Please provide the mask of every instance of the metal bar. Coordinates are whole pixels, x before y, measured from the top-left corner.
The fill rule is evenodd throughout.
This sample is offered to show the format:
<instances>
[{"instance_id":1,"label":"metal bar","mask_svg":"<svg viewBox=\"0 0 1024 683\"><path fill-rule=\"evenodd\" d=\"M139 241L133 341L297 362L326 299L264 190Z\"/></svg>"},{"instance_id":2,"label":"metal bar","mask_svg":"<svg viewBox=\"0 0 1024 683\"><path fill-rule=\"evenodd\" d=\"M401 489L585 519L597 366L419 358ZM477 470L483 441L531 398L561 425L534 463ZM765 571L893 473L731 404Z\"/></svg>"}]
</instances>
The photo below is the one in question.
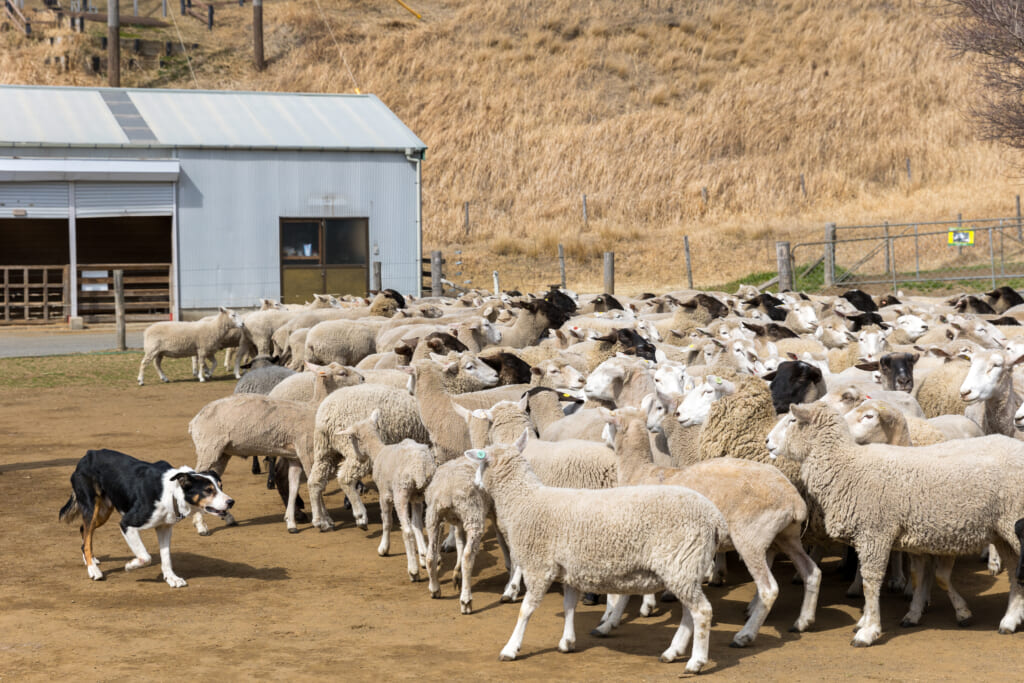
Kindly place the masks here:
<instances>
[{"instance_id":1,"label":"metal bar","mask_svg":"<svg viewBox=\"0 0 1024 683\"><path fill-rule=\"evenodd\" d=\"M992 228L988 227L989 239L989 246L991 270L992 284L993 291L996 287L995 263L993 237Z\"/></svg>"},{"instance_id":2,"label":"metal bar","mask_svg":"<svg viewBox=\"0 0 1024 683\"><path fill-rule=\"evenodd\" d=\"M76 205L76 183L72 180L68 183L69 221L69 257L70 317L78 317L78 289L77 244Z\"/></svg>"},{"instance_id":3,"label":"metal bar","mask_svg":"<svg viewBox=\"0 0 1024 683\"><path fill-rule=\"evenodd\" d=\"M614 252L604 252L604 289L603 291L608 294L614 294Z\"/></svg>"},{"instance_id":4,"label":"metal bar","mask_svg":"<svg viewBox=\"0 0 1024 683\"><path fill-rule=\"evenodd\" d=\"M441 297L443 292L442 281L442 252L439 250L433 250L431 253L431 292L434 297Z\"/></svg>"},{"instance_id":5,"label":"metal bar","mask_svg":"<svg viewBox=\"0 0 1024 683\"><path fill-rule=\"evenodd\" d=\"M381 261L374 261L372 264L373 290L377 292L382 291L382 280Z\"/></svg>"},{"instance_id":6,"label":"metal bar","mask_svg":"<svg viewBox=\"0 0 1024 683\"><path fill-rule=\"evenodd\" d=\"M108 84L112 87L120 87L120 49L119 30L120 26L119 21L119 0L108 0Z\"/></svg>"},{"instance_id":7,"label":"metal bar","mask_svg":"<svg viewBox=\"0 0 1024 683\"><path fill-rule=\"evenodd\" d=\"M125 306L124 291L124 271L116 268L113 272L114 279L115 313L117 350L122 351L126 350Z\"/></svg>"},{"instance_id":8,"label":"metal bar","mask_svg":"<svg viewBox=\"0 0 1024 683\"><path fill-rule=\"evenodd\" d=\"M492 272L494 293L495 297L500 296L500 289L499 272L496 270Z\"/></svg>"},{"instance_id":9,"label":"metal bar","mask_svg":"<svg viewBox=\"0 0 1024 683\"><path fill-rule=\"evenodd\" d=\"M884 256L884 266L885 264L884 273L890 273L891 271L890 255L891 245L888 222L885 222L883 234L885 239L888 244Z\"/></svg>"},{"instance_id":10,"label":"metal bar","mask_svg":"<svg viewBox=\"0 0 1024 683\"><path fill-rule=\"evenodd\" d=\"M564 248L561 242L558 246L558 255L560 271L561 283L562 289L566 288L566 270Z\"/></svg>"},{"instance_id":11,"label":"metal bar","mask_svg":"<svg viewBox=\"0 0 1024 683\"><path fill-rule=\"evenodd\" d=\"M919 251L919 242L918 229L916 224L914 227L915 256L915 267L916 277L920 278Z\"/></svg>"},{"instance_id":12,"label":"metal bar","mask_svg":"<svg viewBox=\"0 0 1024 683\"><path fill-rule=\"evenodd\" d=\"M892 276L893 294L896 295L897 285L897 281L895 253L895 243L893 238L889 238L889 258L892 268L891 272Z\"/></svg>"},{"instance_id":13,"label":"metal bar","mask_svg":"<svg viewBox=\"0 0 1024 683\"><path fill-rule=\"evenodd\" d=\"M889 228L913 227L916 224L912 222L904 223L897 223L888 222L880 224L848 225L844 226L837 226L837 230L862 229L880 229L888 225ZM1006 220L1012 217L1002 216L988 218L980 218L971 220L971 222L976 224L987 223L997 223L1001 220ZM955 220L947 220L945 221L932 221L928 222L922 221L916 223L920 225L954 225L958 222Z\"/></svg>"},{"instance_id":14,"label":"metal bar","mask_svg":"<svg viewBox=\"0 0 1024 683\"><path fill-rule=\"evenodd\" d=\"M835 236L836 224L831 222L825 224L825 245L823 258L824 262L824 287L833 287L835 284Z\"/></svg>"},{"instance_id":15,"label":"metal bar","mask_svg":"<svg viewBox=\"0 0 1024 683\"><path fill-rule=\"evenodd\" d=\"M584 192L582 195L582 213L584 226L588 225L587 197L587 196Z\"/></svg>"}]
</instances>

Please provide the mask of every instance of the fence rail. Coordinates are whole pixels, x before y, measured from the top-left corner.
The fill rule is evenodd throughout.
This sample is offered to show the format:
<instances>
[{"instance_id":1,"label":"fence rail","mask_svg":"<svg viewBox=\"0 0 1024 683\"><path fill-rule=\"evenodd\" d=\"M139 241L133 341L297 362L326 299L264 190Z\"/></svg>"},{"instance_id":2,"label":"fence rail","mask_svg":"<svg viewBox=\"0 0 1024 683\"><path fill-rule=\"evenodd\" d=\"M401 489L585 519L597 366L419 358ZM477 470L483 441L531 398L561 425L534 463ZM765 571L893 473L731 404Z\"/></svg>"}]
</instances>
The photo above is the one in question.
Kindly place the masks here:
<instances>
[{"instance_id":1,"label":"fence rail","mask_svg":"<svg viewBox=\"0 0 1024 683\"><path fill-rule=\"evenodd\" d=\"M41 265L39 266L0 266L0 315L3 323L18 324L38 322L49 323L64 319L67 314L67 281L68 265Z\"/></svg>"},{"instance_id":2,"label":"fence rail","mask_svg":"<svg viewBox=\"0 0 1024 683\"><path fill-rule=\"evenodd\" d=\"M115 318L115 303L114 270L124 270L124 307L127 319L131 321L166 320L171 312L171 263L146 263L142 264L78 264L79 281L78 308L79 314L87 322L113 322Z\"/></svg>"}]
</instances>

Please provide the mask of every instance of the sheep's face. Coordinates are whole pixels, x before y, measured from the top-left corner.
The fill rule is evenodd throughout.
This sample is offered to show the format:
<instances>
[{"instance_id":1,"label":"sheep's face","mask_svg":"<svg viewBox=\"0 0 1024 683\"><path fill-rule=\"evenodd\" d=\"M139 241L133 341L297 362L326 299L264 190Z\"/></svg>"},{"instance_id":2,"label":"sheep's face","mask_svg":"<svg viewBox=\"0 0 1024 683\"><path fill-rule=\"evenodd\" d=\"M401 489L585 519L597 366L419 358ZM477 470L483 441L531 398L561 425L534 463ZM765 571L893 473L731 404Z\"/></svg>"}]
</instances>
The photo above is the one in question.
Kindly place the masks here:
<instances>
[{"instance_id":1,"label":"sheep's face","mask_svg":"<svg viewBox=\"0 0 1024 683\"><path fill-rule=\"evenodd\" d=\"M863 362L877 362L881 356L889 350L887 339L890 331L879 329L873 329L871 330L861 330L858 334L857 338L859 345L859 360Z\"/></svg>"},{"instance_id":2,"label":"sheep's face","mask_svg":"<svg viewBox=\"0 0 1024 683\"><path fill-rule=\"evenodd\" d=\"M708 376L707 380L686 395L676 411L676 419L684 426L695 426L705 422L710 412L712 404L723 396L730 395L735 392L735 387L732 383L715 376Z\"/></svg>"},{"instance_id":3,"label":"sheep's face","mask_svg":"<svg viewBox=\"0 0 1024 683\"><path fill-rule=\"evenodd\" d=\"M832 319L827 322L818 326L814 333L815 338L828 348L845 348L850 342L850 334L848 328L840 321L836 319Z\"/></svg>"},{"instance_id":4,"label":"sheep's face","mask_svg":"<svg viewBox=\"0 0 1024 683\"><path fill-rule=\"evenodd\" d=\"M499 380L498 373L491 367L472 356L466 355L461 360L459 366L461 372L468 376L473 378L479 382L485 387L491 387L496 386Z\"/></svg>"},{"instance_id":5,"label":"sheep's face","mask_svg":"<svg viewBox=\"0 0 1024 683\"><path fill-rule=\"evenodd\" d=\"M584 392L587 398L598 400L614 401L621 388L624 376L624 369L618 365L610 365L607 361L595 369L587 378L584 387Z\"/></svg>"},{"instance_id":6,"label":"sheep's face","mask_svg":"<svg viewBox=\"0 0 1024 683\"><path fill-rule=\"evenodd\" d=\"M988 400L996 391L1009 365L1001 351L978 351L968 357L971 363L967 376L960 388L960 397L964 402L969 404Z\"/></svg>"},{"instance_id":7,"label":"sheep's face","mask_svg":"<svg viewBox=\"0 0 1024 683\"><path fill-rule=\"evenodd\" d=\"M819 324L816 312L813 305L807 302L801 301L792 307L787 320L794 331L801 333L814 333L817 329Z\"/></svg>"},{"instance_id":8,"label":"sheep's face","mask_svg":"<svg viewBox=\"0 0 1024 683\"><path fill-rule=\"evenodd\" d=\"M1014 424L1015 428L1019 431L1024 431L1024 404L1017 410L1014 416Z\"/></svg>"},{"instance_id":9,"label":"sheep's face","mask_svg":"<svg viewBox=\"0 0 1024 683\"><path fill-rule=\"evenodd\" d=\"M774 460L780 457L791 457L787 449L788 431L796 424L796 419L791 412L783 416L770 431L766 439L766 445L770 458Z\"/></svg>"},{"instance_id":10,"label":"sheep's face","mask_svg":"<svg viewBox=\"0 0 1024 683\"><path fill-rule=\"evenodd\" d=\"M658 391L663 394L683 393L683 386L685 374L685 366L678 363L662 363L656 368L653 379Z\"/></svg>"},{"instance_id":11,"label":"sheep's face","mask_svg":"<svg viewBox=\"0 0 1024 683\"><path fill-rule=\"evenodd\" d=\"M915 315L909 314L900 316L896 320L896 326L904 332L910 342L915 341L925 334L929 329L927 323L921 318Z\"/></svg>"},{"instance_id":12,"label":"sheep's face","mask_svg":"<svg viewBox=\"0 0 1024 683\"><path fill-rule=\"evenodd\" d=\"M862 402L865 398L863 394L858 388L852 386L842 389L834 390L828 393L819 400L841 414L844 415Z\"/></svg>"},{"instance_id":13,"label":"sheep's face","mask_svg":"<svg viewBox=\"0 0 1024 683\"><path fill-rule=\"evenodd\" d=\"M641 320L636 323L636 329L638 334L648 341L652 342L658 342L662 341L662 337L653 323L647 320Z\"/></svg>"},{"instance_id":14,"label":"sheep's face","mask_svg":"<svg viewBox=\"0 0 1024 683\"><path fill-rule=\"evenodd\" d=\"M886 443L887 439L881 421L881 411L874 401L867 401L844 414L844 418L856 443L860 444L877 443Z\"/></svg>"},{"instance_id":15,"label":"sheep's face","mask_svg":"<svg viewBox=\"0 0 1024 683\"><path fill-rule=\"evenodd\" d=\"M539 383L554 389L569 392L577 392L585 387L586 381L583 373L567 363L559 364L551 361L547 361L534 368L539 374L540 379Z\"/></svg>"},{"instance_id":16,"label":"sheep's face","mask_svg":"<svg viewBox=\"0 0 1024 683\"><path fill-rule=\"evenodd\" d=\"M655 394L648 394L643 399L641 403L641 409L646 415L646 426L648 430L654 431L660 428L662 421L668 412L667 408L662 400Z\"/></svg>"}]
</instances>

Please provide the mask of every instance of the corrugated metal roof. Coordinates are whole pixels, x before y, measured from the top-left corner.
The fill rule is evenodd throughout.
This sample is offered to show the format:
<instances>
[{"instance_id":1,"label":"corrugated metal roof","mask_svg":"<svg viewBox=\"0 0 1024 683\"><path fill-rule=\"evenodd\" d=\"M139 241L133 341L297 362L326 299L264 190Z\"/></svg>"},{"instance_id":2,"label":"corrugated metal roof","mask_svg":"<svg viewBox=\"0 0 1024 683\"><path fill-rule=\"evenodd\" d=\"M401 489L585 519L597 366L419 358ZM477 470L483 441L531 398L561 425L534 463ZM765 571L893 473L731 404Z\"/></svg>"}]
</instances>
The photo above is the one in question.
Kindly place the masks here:
<instances>
[{"instance_id":1,"label":"corrugated metal roof","mask_svg":"<svg viewBox=\"0 0 1024 683\"><path fill-rule=\"evenodd\" d=\"M0 146L85 146L276 149L313 149L383 151L427 148L376 96L216 91L10 86L0 86L0 111L4 112L4 122L0 129ZM131 102L156 140L140 139L140 135L123 129L108 102Z\"/></svg>"}]
</instances>

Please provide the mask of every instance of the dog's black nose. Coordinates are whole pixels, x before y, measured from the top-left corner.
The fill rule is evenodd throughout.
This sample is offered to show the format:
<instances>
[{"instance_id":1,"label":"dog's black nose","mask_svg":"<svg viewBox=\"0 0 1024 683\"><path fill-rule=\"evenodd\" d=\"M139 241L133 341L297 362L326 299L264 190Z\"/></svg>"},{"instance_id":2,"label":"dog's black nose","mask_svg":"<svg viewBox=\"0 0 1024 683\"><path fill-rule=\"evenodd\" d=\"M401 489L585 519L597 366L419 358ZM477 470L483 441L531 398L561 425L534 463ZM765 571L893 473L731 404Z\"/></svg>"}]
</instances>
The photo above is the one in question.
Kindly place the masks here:
<instances>
[{"instance_id":1,"label":"dog's black nose","mask_svg":"<svg viewBox=\"0 0 1024 683\"><path fill-rule=\"evenodd\" d=\"M234 500L229 498L227 502L227 506L230 510L231 507L233 507L235 501Z\"/></svg>"}]
</instances>

